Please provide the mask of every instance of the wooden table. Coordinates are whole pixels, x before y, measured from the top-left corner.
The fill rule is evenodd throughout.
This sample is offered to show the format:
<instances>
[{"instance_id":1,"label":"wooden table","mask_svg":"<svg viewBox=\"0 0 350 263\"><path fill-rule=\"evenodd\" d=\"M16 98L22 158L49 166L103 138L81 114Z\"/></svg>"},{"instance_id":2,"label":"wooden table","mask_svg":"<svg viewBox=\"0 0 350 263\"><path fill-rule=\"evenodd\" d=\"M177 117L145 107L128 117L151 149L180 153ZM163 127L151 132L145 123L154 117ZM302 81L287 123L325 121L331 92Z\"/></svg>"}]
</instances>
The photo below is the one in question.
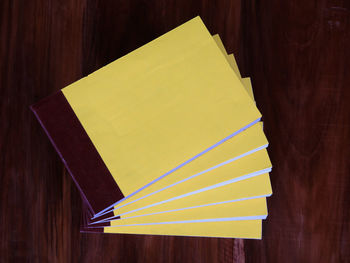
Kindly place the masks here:
<instances>
[{"instance_id":1,"label":"wooden table","mask_svg":"<svg viewBox=\"0 0 350 263\"><path fill-rule=\"evenodd\" d=\"M2 0L0 4L0 117L0 178L1 212L0 217L1 247L0 262L350 262L350 39L349 2L332 0L306 1L273 1L147 0L143 1L73 0L34 0L30 1ZM251 77L258 106L264 115L265 130L270 142L269 151L274 167L271 176L274 194L268 201L269 217L264 224L262 241L248 241L229 239L87 234L79 234L81 206L79 194L56 153L29 109L29 105L103 66L199 14L212 34L219 33L229 52L234 52L243 75Z\"/></svg>"}]
</instances>

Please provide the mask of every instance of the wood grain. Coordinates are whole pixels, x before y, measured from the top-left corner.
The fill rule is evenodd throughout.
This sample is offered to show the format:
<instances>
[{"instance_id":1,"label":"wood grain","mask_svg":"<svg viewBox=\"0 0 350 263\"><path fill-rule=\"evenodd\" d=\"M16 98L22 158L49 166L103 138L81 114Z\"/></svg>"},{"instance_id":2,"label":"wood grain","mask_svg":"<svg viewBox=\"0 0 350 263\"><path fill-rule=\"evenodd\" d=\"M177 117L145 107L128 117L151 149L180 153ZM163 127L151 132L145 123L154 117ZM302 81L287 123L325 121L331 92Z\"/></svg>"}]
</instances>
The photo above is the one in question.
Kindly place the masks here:
<instances>
[{"instance_id":1,"label":"wood grain","mask_svg":"<svg viewBox=\"0 0 350 263\"><path fill-rule=\"evenodd\" d=\"M80 0L34 0L30 1L2 0L0 5L0 148L2 152L0 159L1 214L0 219L0 262L350 262L350 78L350 39L349 2L337 0L303 1L263 1L155 0L142 1ZM79 194L50 143L29 109L29 105L151 40L198 14L202 17L211 33L220 33L228 51L235 53L243 76L251 76L257 103L264 116L265 130L270 141L269 151L274 167L271 175L274 193L269 202L269 218L264 224L263 241L247 241L228 239L88 234L79 234L81 206Z\"/></svg>"}]
</instances>

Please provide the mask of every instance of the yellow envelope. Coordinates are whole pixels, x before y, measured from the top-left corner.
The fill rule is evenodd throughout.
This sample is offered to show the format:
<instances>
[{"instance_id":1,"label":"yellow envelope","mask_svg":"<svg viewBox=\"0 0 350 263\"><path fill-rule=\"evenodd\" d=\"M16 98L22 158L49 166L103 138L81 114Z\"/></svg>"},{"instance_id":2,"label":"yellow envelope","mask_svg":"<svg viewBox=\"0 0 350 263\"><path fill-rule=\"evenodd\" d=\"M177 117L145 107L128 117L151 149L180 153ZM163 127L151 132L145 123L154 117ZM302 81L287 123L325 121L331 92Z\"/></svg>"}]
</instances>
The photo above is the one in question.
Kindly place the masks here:
<instances>
[{"instance_id":1,"label":"yellow envelope","mask_svg":"<svg viewBox=\"0 0 350 263\"><path fill-rule=\"evenodd\" d=\"M124 196L127 197L152 182L197 158L258 121L261 116L254 103L244 89L240 79L235 75L211 36L198 16L197 17L151 42L63 89L63 93Z\"/></svg>"}]
</instances>

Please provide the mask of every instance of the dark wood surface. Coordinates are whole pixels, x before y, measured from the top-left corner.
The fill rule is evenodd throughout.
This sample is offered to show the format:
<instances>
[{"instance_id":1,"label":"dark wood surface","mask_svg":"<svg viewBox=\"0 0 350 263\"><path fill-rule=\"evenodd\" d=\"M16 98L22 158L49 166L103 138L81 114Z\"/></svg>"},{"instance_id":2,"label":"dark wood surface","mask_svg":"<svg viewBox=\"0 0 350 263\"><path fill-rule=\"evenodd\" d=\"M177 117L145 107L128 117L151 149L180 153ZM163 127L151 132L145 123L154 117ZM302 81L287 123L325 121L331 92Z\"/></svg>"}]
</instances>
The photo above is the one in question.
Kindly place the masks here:
<instances>
[{"instance_id":1,"label":"dark wood surface","mask_svg":"<svg viewBox=\"0 0 350 263\"><path fill-rule=\"evenodd\" d=\"M306 1L273 1L147 0L143 1L79 0L34 0L30 1L0 0L0 7L0 171L1 203L0 226L1 239L0 262L350 262L350 40L349 1L332 0ZM262 241L247 241L228 239L89 234L79 234L81 206L79 194L56 153L29 109L29 105L164 33L198 14L202 17L211 33L220 33L229 52L235 53L243 76L251 76L258 105L264 115L265 129L270 142L269 152L274 166L271 176L274 194L269 200L269 218L264 224Z\"/></svg>"}]
</instances>

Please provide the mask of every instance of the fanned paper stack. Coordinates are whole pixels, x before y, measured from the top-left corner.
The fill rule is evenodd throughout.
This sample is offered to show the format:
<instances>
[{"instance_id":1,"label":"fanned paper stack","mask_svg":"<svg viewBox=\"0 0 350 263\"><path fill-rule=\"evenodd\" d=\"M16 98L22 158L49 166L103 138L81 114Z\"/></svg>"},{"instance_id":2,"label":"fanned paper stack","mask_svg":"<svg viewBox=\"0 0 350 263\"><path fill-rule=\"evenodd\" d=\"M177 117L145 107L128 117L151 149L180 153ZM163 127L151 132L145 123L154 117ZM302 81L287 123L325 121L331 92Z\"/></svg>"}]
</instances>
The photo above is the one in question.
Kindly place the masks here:
<instances>
[{"instance_id":1,"label":"fanned paper stack","mask_svg":"<svg viewBox=\"0 0 350 263\"><path fill-rule=\"evenodd\" d=\"M81 232L91 232L217 237L249 238L261 239L262 222L267 216L266 198L272 194L269 176L271 165L267 151L268 142L263 131L260 113L255 105L250 79L241 77L233 55L227 55L218 35L211 36L200 18L196 17L158 38L35 104L31 107L63 161L81 193L84 209Z\"/></svg>"}]
</instances>

